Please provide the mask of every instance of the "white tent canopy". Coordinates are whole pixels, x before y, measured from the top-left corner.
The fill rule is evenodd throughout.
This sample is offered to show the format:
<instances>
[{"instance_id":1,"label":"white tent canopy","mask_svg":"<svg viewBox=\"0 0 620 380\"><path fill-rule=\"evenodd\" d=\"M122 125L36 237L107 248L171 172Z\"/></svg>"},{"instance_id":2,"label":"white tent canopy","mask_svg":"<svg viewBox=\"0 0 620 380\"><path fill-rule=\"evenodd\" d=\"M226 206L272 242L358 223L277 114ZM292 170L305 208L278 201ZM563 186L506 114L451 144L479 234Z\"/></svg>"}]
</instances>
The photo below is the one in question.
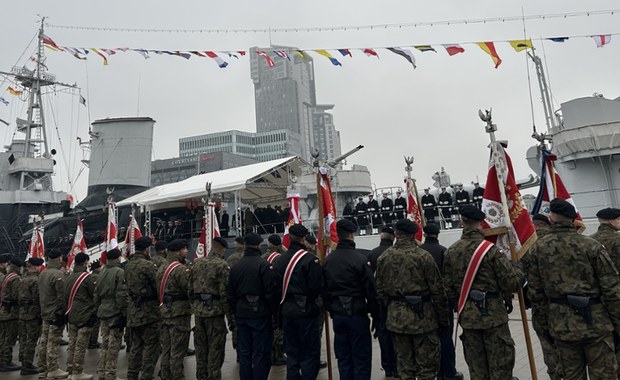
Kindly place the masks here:
<instances>
[{"instance_id":1,"label":"white tent canopy","mask_svg":"<svg viewBox=\"0 0 620 380\"><path fill-rule=\"evenodd\" d=\"M205 187L207 182L211 183L211 194L235 192L241 201L248 203L269 199L282 199L286 198L287 187L289 183L289 176L301 176L301 167L308 164L296 155L295 156L213 172L197 175L176 183L162 185L150 189L119 202L118 207L135 204L141 206L147 206L152 210L170 207L175 207L174 203L182 203L188 199L205 197L206 192Z\"/></svg>"}]
</instances>

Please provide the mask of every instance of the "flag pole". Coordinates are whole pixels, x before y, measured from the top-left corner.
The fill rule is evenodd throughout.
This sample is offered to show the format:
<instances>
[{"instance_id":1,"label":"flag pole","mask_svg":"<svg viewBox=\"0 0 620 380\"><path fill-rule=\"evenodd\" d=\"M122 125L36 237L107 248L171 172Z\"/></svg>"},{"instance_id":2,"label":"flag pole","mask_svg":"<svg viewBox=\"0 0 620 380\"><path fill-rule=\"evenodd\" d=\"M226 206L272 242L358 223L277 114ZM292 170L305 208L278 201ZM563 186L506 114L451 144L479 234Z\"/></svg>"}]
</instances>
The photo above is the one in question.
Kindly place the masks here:
<instances>
[{"instance_id":1,"label":"flag pole","mask_svg":"<svg viewBox=\"0 0 620 380\"><path fill-rule=\"evenodd\" d=\"M130 243L129 250L129 256L131 256L136 253L135 252L135 230L134 226L135 220L135 204L132 203L131 208L131 215L129 237L129 245Z\"/></svg>"},{"instance_id":2,"label":"flag pole","mask_svg":"<svg viewBox=\"0 0 620 380\"><path fill-rule=\"evenodd\" d=\"M407 178L412 185L415 196L419 215L420 213L420 219L422 223L421 228L425 226L427 222L424 215L421 211L420 206L421 208L421 204L420 200L415 179L413 179L411 174L412 172L412 165L414 161L413 156L407 157L405 155L404 159L406 163L406 167L405 169L407 173Z\"/></svg>"},{"instance_id":3,"label":"flag pole","mask_svg":"<svg viewBox=\"0 0 620 380\"><path fill-rule=\"evenodd\" d=\"M511 258L513 262L518 262L515 243L510 233L512 225L506 196L503 176L504 168L499 159L498 146L495 135L497 129L497 125L492 123L492 117L491 110L479 111L479 117L486 123L485 130L490 136L492 156L497 178L502 205L502 209L507 237L510 244ZM523 288L519 286L518 295L519 305L526 344L532 380L537 380L537 371L534 357L526 312L523 292Z\"/></svg>"},{"instance_id":4,"label":"flag pole","mask_svg":"<svg viewBox=\"0 0 620 380\"><path fill-rule=\"evenodd\" d=\"M203 198L204 207L203 218L203 222L205 226L205 244L203 257L206 257L211 249L213 236L212 216L210 213L211 193L212 183L207 181L205 186L206 194L206 202ZM202 225L201 227L201 234L202 232Z\"/></svg>"},{"instance_id":5,"label":"flag pole","mask_svg":"<svg viewBox=\"0 0 620 380\"><path fill-rule=\"evenodd\" d=\"M322 194L319 158L319 152L315 149L311 154L313 158L313 166L316 173L317 204L317 210L319 229L318 229L320 240L317 249L318 257L322 264L325 259L325 247L326 245L324 229L324 222L322 214L323 206L323 199ZM324 316L324 325L327 362L328 380L333 380L331 347L331 335L330 331L328 311L325 311Z\"/></svg>"}]
</instances>

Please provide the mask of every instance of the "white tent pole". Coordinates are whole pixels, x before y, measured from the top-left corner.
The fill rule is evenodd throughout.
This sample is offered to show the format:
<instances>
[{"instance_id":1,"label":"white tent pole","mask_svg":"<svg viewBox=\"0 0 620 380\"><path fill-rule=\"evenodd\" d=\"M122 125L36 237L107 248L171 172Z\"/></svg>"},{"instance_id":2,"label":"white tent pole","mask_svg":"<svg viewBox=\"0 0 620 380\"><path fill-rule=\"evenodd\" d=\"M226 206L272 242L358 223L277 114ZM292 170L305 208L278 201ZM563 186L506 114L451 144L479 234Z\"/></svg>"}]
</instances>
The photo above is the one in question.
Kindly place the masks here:
<instances>
[{"instance_id":1,"label":"white tent pole","mask_svg":"<svg viewBox=\"0 0 620 380\"><path fill-rule=\"evenodd\" d=\"M241 228L240 217L241 219L241 213L239 209L239 192L238 190L234 192L234 205L235 209L234 211L236 216L235 219L235 224L236 236L240 236L243 234L240 234Z\"/></svg>"}]
</instances>

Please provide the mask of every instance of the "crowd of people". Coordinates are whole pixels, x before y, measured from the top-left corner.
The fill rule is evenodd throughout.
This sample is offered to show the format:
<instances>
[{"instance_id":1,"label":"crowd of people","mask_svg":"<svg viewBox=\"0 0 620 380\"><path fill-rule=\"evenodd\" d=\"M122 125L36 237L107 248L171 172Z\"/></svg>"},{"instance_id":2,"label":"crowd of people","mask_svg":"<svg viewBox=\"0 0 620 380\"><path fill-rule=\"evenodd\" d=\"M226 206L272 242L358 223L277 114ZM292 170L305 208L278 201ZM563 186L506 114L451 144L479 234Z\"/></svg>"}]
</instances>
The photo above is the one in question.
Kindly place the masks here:
<instances>
[{"instance_id":1,"label":"crowd of people","mask_svg":"<svg viewBox=\"0 0 620 380\"><path fill-rule=\"evenodd\" d=\"M538 214L534 219L540 238L520 262L511 262L497 247L485 240L481 225L486 215L474 205L462 205L459 216L464 227L461 239L446 249L439 244L439 226L430 223L424 227L425 241L421 247L413 238L419 226L406 218L382 229L380 245L367 255L355 247L358 226L345 218L337 222L338 245L321 263L316 254L316 241L302 224L290 226L286 250L279 235L269 235L266 252L260 249L264 238L253 231L235 239L235 252L225 258L228 240L216 236L209 254L189 264L187 240L157 241L144 237L135 240L135 252L121 265L121 252L115 249L108 251L103 269L85 253L76 254L73 268L69 271L58 249L49 251L45 265L42 258L29 258L25 263L7 255L0 255L0 371L17 371L49 379L91 379L95 376L84 373L84 356L93 336L102 338L96 372L99 379L117 380L118 353L124 335L127 343L128 360L127 379L152 379L159 359L161 379L184 379L184 358L188 349L193 315L197 379L220 379L228 331L236 350L240 379L267 379L272 364L286 364L288 379L316 379L321 366L320 345L325 311L331 318L334 335L333 345L340 379L370 380L372 365L372 335L378 338L381 351L381 365L387 377L407 379L462 379L464 375L456 370L452 337L455 311L458 316L465 359L472 379L512 380L516 349L508 325L508 315L513 311L512 296L528 279L533 323L543 347L544 357L551 379L581 379L585 377L616 380L620 315L620 234L620 210L610 208L599 211L600 230L590 238L579 234L574 223L577 213L571 203L558 199L551 201L549 218ZM67 370L60 369L59 348L64 329L68 329ZM19 365L13 363L13 350L19 334ZM472 272L471 261L479 263Z\"/></svg>"}]
</instances>

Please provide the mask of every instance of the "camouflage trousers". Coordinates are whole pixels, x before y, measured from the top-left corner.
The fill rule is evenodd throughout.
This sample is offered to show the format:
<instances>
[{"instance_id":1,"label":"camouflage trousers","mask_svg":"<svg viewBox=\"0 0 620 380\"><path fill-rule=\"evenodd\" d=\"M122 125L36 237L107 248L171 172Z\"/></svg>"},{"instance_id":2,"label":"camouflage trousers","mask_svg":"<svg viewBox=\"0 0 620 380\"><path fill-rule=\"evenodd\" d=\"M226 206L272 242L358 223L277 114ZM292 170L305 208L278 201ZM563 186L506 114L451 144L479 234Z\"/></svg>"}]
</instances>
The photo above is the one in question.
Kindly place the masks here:
<instances>
[{"instance_id":1,"label":"camouflage trousers","mask_svg":"<svg viewBox=\"0 0 620 380\"><path fill-rule=\"evenodd\" d=\"M65 326L54 326L47 321L43 321L40 340L37 347L38 359L38 367L43 369L46 372L51 372L59 369L59 357L60 343L64 327Z\"/></svg>"},{"instance_id":2,"label":"camouflage trousers","mask_svg":"<svg viewBox=\"0 0 620 380\"><path fill-rule=\"evenodd\" d=\"M161 342L162 351L161 358L161 378L174 380L177 379L184 379L184 370L183 361L186 354L189 342L191 326L190 322L191 316L180 316L173 318L167 318L163 319Z\"/></svg>"},{"instance_id":3,"label":"camouflage trousers","mask_svg":"<svg viewBox=\"0 0 620 380\"><path fill-rule=\"evenodd\" d=\"M223 315L214 317L195 317L194 339L194 343L196 351L196 378L208 380L222 380L221 370L224 360L227 329Z\"/></svg>"},{"instance_id":4,"label":"camouflage trousers","mask_svg":"<svg viewBox=\"0 0 620 380\"><path fill-rule=\"evenodd\" d=\"M511 380L515 361L515 343L511 336L507 322L499 326L488 329L481 330L475 329L463 329L463 333L460 337L462 341L465 359L469 368L471 378L478 380Z\"/></svg>"},{"instance_id":5,"label":"camouflage trousers","mask_svg":"<svg viewBox=\"0 0 620 380\"><path fill-rule=\"evenodd\" d=\"M416 334L416 335L396 333L392 332L394 347L397 357L397 368L401 379L406 380L434 380L439 372L440 362L440 339L436 332L425 334Z\"/></svg>"},{"instance_id":6,"label":"camouflage trousers","mask_svg":"<svg viewBox=\"0 0 620 380\"><path fill-rule=\"evenodd\" d=\"M98 342L99 333L100 327L100 321L101 320L97 319L95 324L92 329L90 338L89 345L93 346L97 344Z\"/></svg>"},{"instance_id":7,"label":"camouflage trousers","mask_svg":"<svg viewBox=\"0 0 620 380\"><path fill-rule=\"evenodd\" d=\"M159 322L154 322L149 324L140 326L129 327L131 339L131 349L128 356L128 369L127 376L128 380L152 380L154 376L155 366L159 356L160 350L160 343L159 338L161 330L161 326Z\"/></svg>"},{"instance_id":8,"label":"camouflage trousers","mask_svg":"<svg viewBox=\"0 0 620 380\"><path fill-rule=\"evenodd\" d=\"M551 380L561 380L562 378L561 366L560 365L558 353L555 344L551 344L548 340L543 337L542 338L539 334L539 338L543 355L544 362L547 367L547 372Z\"/></svg>"},{"instance_id":9,"label":"camouflage trousers","mask_svg":"<svg viewBox=\"0 0 620 380\"><path fill-rule=\"evenodd\" d=\"M33 319L31 320L19 320L19 338L20 342L19 349L19 357L22 365L27 364L33 365L34 361L35 351L37 346L37 342L41 334L41 319Z\"/></svg>"},{"instance_id":10,"label":"camouflage trousers","mask_svg":"<svg viewBox=\"0 0 620 380\"><path fill-rule=\"evenodd\" d=\"M284 352L284 335L282 329L278 327L274 329L273 334L272 358L272 362L279 360L285 359Z\"/></svg>"},{"instance_id":11,"label":"camouflage trousers","mask_svg":"<svg viewBox=\"0 0 620 380\"><path fill-rule=\"evenodd\" d=\"M8 364L12 362L13 347L15 346L17 340L18 332L18 322L17 318L12 320L8 320L0 321L0 365Z\"/></svg>"},{"instance_id":12,"label":"camouflage trousers","mask_svg":"<svg viewBox=\"0 0 620 380\"><path fill-rule=\"evenodd\" d=\"M68 332L69 338L67 350L67 371L71 374L81 374L83 371L84 360L86 349L87 349L92 331L92 327L83 327L79 328L73 324L68 324L69 334Z\"/></svg>"},{"instance_id":13,"label":"camouflage trousers","mask_svg":"<svg viewBox=\"0 0 620 380\"><path fill-rule=\"evenodd\" d=\"M100 349L100 354L97 366L98 380L117 380L116 372L117 368L118 355L123 335L123 329L111 328L110 326L116 322L116 318L112 318L108 319L100 319L100 333L102 337L102 341Z\"/></svg>"},{"instance_id":14,"label":"camouflage trousers","mask_svg":"<svg viewBox=\"0 0 620 380\"><path fill-rule=\"evenodd\" d=\"M581 340L579 341L556 341L556 346L563 373L563 379L568 380L587 379L586 370L590 379L603 380L616 380L618 368L614 350L614 342L611 332L600 337Z\"/></svg>"}]
</instances>

